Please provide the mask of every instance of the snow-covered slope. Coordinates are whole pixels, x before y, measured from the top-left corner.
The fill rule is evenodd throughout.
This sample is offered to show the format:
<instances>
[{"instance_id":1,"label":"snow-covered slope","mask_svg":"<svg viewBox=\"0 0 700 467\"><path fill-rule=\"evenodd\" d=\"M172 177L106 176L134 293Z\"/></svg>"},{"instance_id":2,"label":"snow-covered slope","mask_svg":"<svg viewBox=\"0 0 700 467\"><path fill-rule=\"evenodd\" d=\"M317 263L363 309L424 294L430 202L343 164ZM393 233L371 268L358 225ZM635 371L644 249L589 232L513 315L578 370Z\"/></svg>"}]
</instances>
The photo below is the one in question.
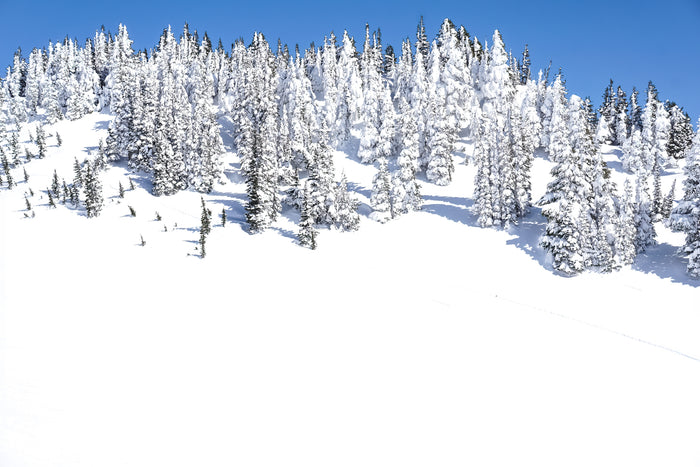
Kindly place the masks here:
<instances>
[{"instance_id":1,"label":"snow-covered slope","mask_svg":"<svg viewBox=\"0 0 700 467\"><path fill-rule=\"evenodd\" d=\"M250 236L244 222L245 190L234 155L226 155L228 181L204 198L215 216L205 260L198 256L201 195L193 192L155 198L145 177L113 164L102 176L106 204L101 216L89 220L79 208L49 208L46 193L54 170L69 182L74 158L84 159L105 136L110 116L95 113L76 122L60 122L46 129L63 137L61 148L51 139L47 158L26 163L28 182L17 172L18 187L0 193L0 466L278 466L536 465L543 466L691 466L700 465L700 316L698 282L686 277L684 261L673 254L684 238L658 225L659 245L638 256L634 265L610 274L586 273L570 279L553 273L537 243L546 223L537 207L511 232L479 228L471 212L474 169L463 161L472 148L463 140L453 183L445 188L423 182L424 209L381 225L368 219L373 169L338 151L335 170L344 170L362 205L362 228L353 234L322 230L316 252L296 245L298 214L289 211L266 233ZM552 165L540 156L533 167L533 200L543 195ZM605 157L617 178L623 177L615 148L607 147ZM34 218L26 217L25 193L32 187ZM665 191L680 171L664 174ZM228 224L223 228L217 213L227 210ZM118 195L119 182L127 189L123 200Z\"/></svg>"}]
</instances>

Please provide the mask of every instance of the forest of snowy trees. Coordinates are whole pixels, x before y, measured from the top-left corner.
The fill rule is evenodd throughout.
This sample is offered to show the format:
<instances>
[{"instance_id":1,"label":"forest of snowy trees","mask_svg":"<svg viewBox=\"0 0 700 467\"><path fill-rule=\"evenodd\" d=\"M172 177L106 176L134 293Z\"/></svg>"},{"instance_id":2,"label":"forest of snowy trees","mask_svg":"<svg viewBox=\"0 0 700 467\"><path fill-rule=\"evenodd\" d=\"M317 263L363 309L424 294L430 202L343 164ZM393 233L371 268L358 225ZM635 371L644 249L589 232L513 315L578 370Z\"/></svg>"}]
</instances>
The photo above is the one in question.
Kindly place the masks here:
<instances>
[{"instance_id":1,"label":"forest of snowy trees","mask_svg":"<svg viewBox=\"0 0 700 467\"><path fill-rule=\"evenodd\" d=\"M431 42L421 19L414 40L406 39L397 54L393 47L382 45L380 32L366 27L361 49L346 31L340 38L331 33L321 45L292 51L278 41L274 50L261 33L256 33L248 45L238 39L229 50L186 27L178 39L168 27L152 51L134 51L125 25L114 35L100 30L82 46L70 39L33 50L26 58L19 50L0 85L0 152L3 168L3 186L11 190L16 173L31 157L42 157L43 123L79 119L90 112L109 111L114 117L95 162L75 163L75 180L70 184L57 182L48 192L76 204L84 197L88 217L99 215L101 204L99 173L109 162L126 162L131 169L150 175L153 196L167 196L186 189L209 194L223 178L225 163L219 119L229 119L233 128L234 147L247 188L246 218L251 234L271 227L284 205L300 210L299 243L314 248L319 224L350 231L359 228L358 202L351 193L345 175L334 170L333 150L345 148L353 130L359 133L358 160L376 167L371 196L372 217L380 223L422 208L419 176L439 186L453 182L455 141L467 137L475 147L468 161L476 167L473 211L482 227L508 228L518 224L534 202L542 207L547 224L540 243L551 256L553 268L570 275L586 270L611 271L633 262L636 255L655 243L655 223L663 222L688 236L683 251L689 258L688 273L700 277L700 137L694 133L690 118L675 102L661 101L651 81L642 95L634 88L629 95L611 82L604 90L602 106L596 110L591 100L568 94L563 74L531 70L529 50L516 55L508 51L498 30L489 41L481 41L446 19ZM532 200L530 170L537 150L546 154L554 165L545 197ZM623 169L634 175L635 182L616 187L601 155L601 143L621 147ZM684 193L680 202L661 190L660 173L685 158ZM39 122L34 138L39 154L20 148L17 137L21 123Z\"/></svg>"}]
</instances>

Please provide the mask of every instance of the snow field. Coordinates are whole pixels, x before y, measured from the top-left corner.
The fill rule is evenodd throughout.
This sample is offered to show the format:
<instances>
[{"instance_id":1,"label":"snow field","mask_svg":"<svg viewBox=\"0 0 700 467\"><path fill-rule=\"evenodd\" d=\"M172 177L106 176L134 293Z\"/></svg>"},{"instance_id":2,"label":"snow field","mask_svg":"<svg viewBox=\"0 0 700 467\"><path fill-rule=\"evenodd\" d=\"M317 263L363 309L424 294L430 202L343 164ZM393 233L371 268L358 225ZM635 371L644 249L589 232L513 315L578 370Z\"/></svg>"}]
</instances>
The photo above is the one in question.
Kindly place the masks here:
<instances>
[{"instance_id":1,"label":"snow field","mask_svg":"<svg viewBox=\"0 0 700 467\"><path fill-rule=\"evenodd\" d=\"M478 228L470 207L474 173L458 156L453 183L444 188L423 182L424 209L381 225L366 218L373 168L336 152L336 175L343 169L362 203L362 227L356 234L321 230L318 251L295 246L297 214L286 212L266 233L250 236L244 226L245 186L237 179L235 159L226 155L228 182L204 198L215 216L205 259L198 258L200 195L189 191L155 199L138 174L131 175L137 190L129 191L126 167L111 165L102 177L106 202L101 216L88 220L79 209L48 209L45 192L54 170L70 182L74 154L81 161L106 133L108 115L93 114L76 122L59 122L47 132L59 131L65 144L57 149L50 138L49 157L27 163L36 218L23 218L25 182L0 194L2 247L0 264L0 466L14 466L293 465L318 466L394 465L691 466L700 464L700 351L697 282L686 278L684 261L669 255L684 239L659 226L659 246L638 257L634 265L611 274L586 273L570 279L552 273L537 242L545 224L537 208L510 232ZM552 164L538 157L533 168L533 201L543 194ZM222 229L218 215L225 206L229 223ZM666 191L679 172L663 176ZM127 191L124 199L117 198L119 180ZM606 159L616 162L612 148L606 148Z\"/></svg>"}]
</instances>

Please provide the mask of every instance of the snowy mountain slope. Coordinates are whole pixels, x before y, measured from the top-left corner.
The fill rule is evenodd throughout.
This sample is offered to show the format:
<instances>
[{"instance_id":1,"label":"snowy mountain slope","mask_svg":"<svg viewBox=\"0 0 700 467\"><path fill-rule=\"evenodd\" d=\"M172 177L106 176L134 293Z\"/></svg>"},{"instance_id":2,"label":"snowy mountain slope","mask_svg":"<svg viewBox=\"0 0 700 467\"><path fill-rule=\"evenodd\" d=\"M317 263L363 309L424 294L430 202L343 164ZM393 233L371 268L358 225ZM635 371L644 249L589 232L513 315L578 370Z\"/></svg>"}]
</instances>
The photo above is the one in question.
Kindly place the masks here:
<instances>
[{"instance_id":1,"label":"snowy mountain slope","mask_svg":"<svg viewBox=\"0 0 700 467\"><path fill-rule=\"evenodd\" d=\"M699 464L700 362L698 283L686 277L684 261L672 255L684 238L659 226L659 245L638 256L634 265L610 274L585 273L572 279L553 273L538 242L546 223L537 207L512 230L480 229L470 210L475 168L459 157L452 185L441 187L422 181L424 209L382 225L368 219L373 167L358 163L351 146L336 154L336 173L344 170L361 203L362 225L357 233L322 230L316 252L296 246L298 214L286 211L270 230L249 236L244 222L245 188L235 155L225 155L227 182L203 197L215 216L205 259L198 257L200 194L186 191L167 197L152 197L148 181L118 164L102 174L106 203L101 216L88 220L81 209L49 208L46 192L53 173L71 180L73 158L84 159L106 135L110 115L92 114L74 122L61 122L46 128L63 136L61 148L50 138L47 158L26 163L29 183L17 172L18 187L0 192L2 246L0 264L0 462L3 466L302 465L661 465L690 466ZM539 156L533 168L533 200L543 195L552 163ZM606 158L618 181L623 177L615 148L606 148ZM34 218L25 218L24 194L31 186ZM217 216L225 207L229 223L223 228ZM665 173L664 190L680 172ZM124 199L118 197L119 182L126 188Z\"/></svg>"}]
</instances>

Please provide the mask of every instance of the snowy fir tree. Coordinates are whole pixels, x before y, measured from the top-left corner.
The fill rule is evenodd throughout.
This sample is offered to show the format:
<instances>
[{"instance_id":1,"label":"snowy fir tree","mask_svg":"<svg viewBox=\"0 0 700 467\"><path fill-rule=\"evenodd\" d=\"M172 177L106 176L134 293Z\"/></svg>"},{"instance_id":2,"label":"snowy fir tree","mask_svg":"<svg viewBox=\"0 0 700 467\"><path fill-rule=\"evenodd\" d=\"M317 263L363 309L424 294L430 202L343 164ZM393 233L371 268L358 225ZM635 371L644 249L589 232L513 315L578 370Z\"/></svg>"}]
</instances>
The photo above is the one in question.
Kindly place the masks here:
<instances>
[{"instance_id":1,"label":"snowy fir tree","mask_svg":"<svg viewBox=\"0 0 700 467\"><path fill-rule=\"evenodd\" d=\"M315 227L310 205L307 200L310 195L310 191L307 184L303 191L303 198L301 214L301 219L299 225L298 240L300 245L315 250L317 246L316 238L318 233Z\"/></svg>"},{"instance_id":2,"label":"snowy fir tree","mask_svg":"<svg viewBox=\"0 0 700 467\"><path fill-rule=\"evenodd\" d=\"M355 231L359 229L360 218L358 210L360 204L358 200L348 192L347 179L343 172L341 179L337 184L335 189L333 210L334 226L338 229L344 231Z\"/></svg>"},{"instance_id":3,"label":"snowy fir tree","mask_svg":"<svg viewBox=\"0 0 700 467\"><path fill-rule=\"evenodd\" d=\"M418 170L419 148L419 137L415 113L403 96L400 105L400 122L399 129L400 151L397 161L398 169L392 173L392 190L391 194L394 204L394 212L396 216L421 209L422 201L419 185L416 178L416 174Z\"/></svg>"},{"instance_id":4,"label":"snowy fir tree","mask_svg":"<svg viewBox=\"0 0 700 467\"><path fill-rule=\"evenodd\" d=\"M97 217L101 212L104 201L102 191L102 185L99 179L99 174L95 169L93 164L88 163L86 167L84 178L85 204L87 217Z\"/></svg>"},{"instance_id":5,"label":"snowy fir tree","mask_svg":"<svg viewBox=\"0 0 700 467\"><path fill-rule=\"evenodd\" d=\"M653 219L652 202L648 190L648 184L646 178L642 176L637 176L636 183L635 206L635 222L636 232L635 245L637 253L642 253L646 251L648 247L656 245L656 232L653 223Z\"/></svg>"}]
</instances>

